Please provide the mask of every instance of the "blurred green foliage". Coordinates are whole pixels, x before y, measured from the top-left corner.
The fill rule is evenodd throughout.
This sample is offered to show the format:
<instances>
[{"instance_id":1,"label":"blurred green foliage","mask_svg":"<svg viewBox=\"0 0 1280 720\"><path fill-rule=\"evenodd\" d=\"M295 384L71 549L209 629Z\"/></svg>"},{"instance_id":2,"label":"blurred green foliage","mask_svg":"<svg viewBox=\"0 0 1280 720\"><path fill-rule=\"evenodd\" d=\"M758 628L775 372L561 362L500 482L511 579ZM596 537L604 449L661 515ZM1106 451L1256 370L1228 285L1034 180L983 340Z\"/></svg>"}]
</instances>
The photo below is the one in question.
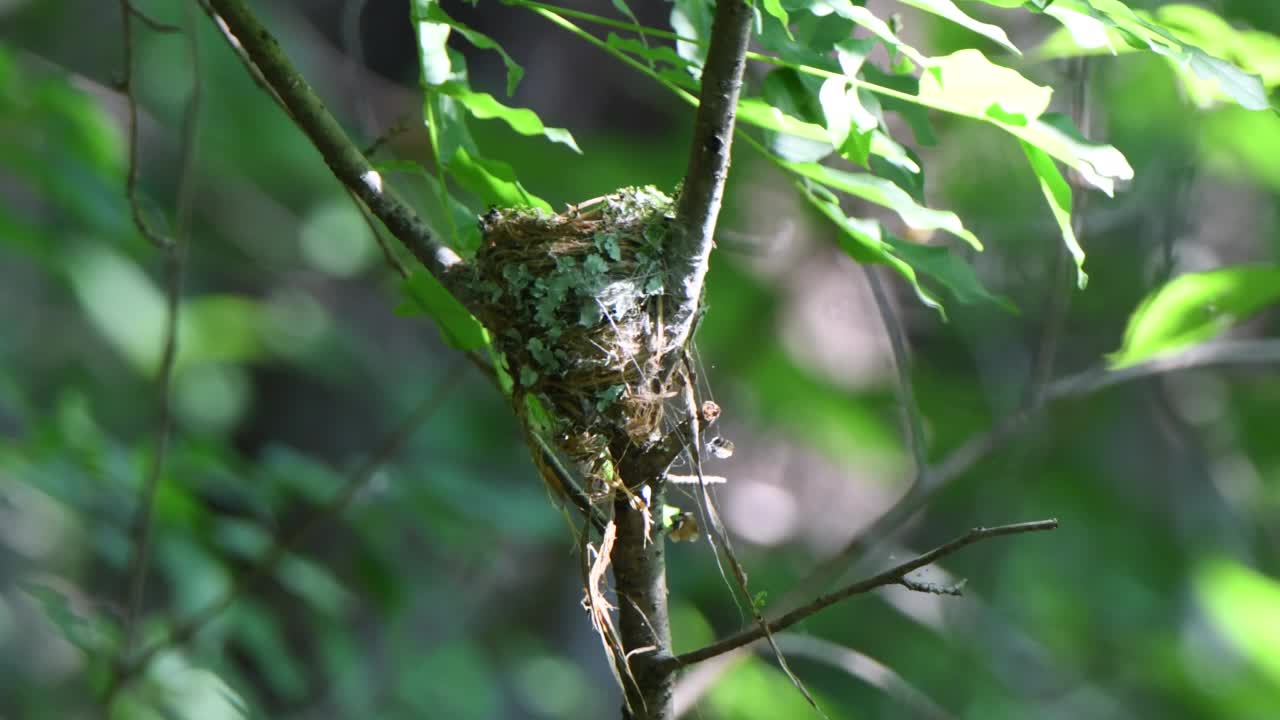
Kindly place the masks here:
<instances>
[{"instance_id":1,"label":"blurred green foliage","mask_svg":"<svg viewBox=\"0 0 1280 720\"><path fill-rule=\"evenodd\" d=\"M570 718L615 716L617 693L584 613L572 531L539 486L508 404L447 345L475 346L464 322L443 340L422 318L396 316L398 282L383 268L375 239L310 146L251 81L204 18L161 1L137 3L160 20L198 29L202 97L174 381L175 434L156 498L152 571L140 627L144 644L221 597L276 539L310 522L396 427L425 401L439 407L354 497L189 643L159 656L115 708L116 717ZM798 629L874 659L951 718L1272 718L1280 691L1280 447L1274 442L1280 373L1202 370L1066 401L943 489L893 546L880 547L863 570L983 524L1057 515L1064 527L1050 536L977 546L944 566L968 582L965 600L884 592L823 612ZM162 259L134 230L123 190L126 156L116 8L84 0L41 0L0 8L0 716L38 719L93 713L120 638L135 505L155 447L156 376L164 323ZM700 357L739 453L720 470L745 489L772 487L773 504L722 493L734 531L779 522L777 541L738 543L756 588L777 599L903 490L912 473L878 318L828 221L795 192L786 174L739 145L699 340ZM1280 255L1280 119L1229 105L1181 58L1125 53L1089 60L1095 127L1128 158L1137 179L1110 199L1090 195L1079 240L1088 252L1089 290L1072 294L1056 353L1059 372L1082 370L1120 347L1129 361L1228 329L1243 337L1276 335L1271 278ZM1008 299L1017 315L992 302L947 302L947 324L903 291L899 312L914 344L912 375L934 461L1020 406L1031 384L1051 307L1053 256L1066 231L1044 204L1068 214L1051 164L1031 164L1000 128L1020 108L1004 106L994 122L898 113L920 142L892 158L928 168L888 209L948 207L936 226L982 238L985 254L913 244L908 227L867 203L855 206L879 224L855 240L973 300ZM443 236L470 250L464 219L494 200L577 202L625 185L674 186L683 170L691 113L645 78L518 7L448 8L484 35L435 49L471 63L473 90L449 85L431 112L474 114L466 135L451 137L454 199L432 172L386 170ZM394 45L396 34L363 24L349 3L330 15L300 3L259 4L295 59L359 140L368 143L421 103L413 91L357 66L349 35ZM184 39L137 30L144 213L158 225L175 229L181 115L193 86ZM935 56L977 46L1043 88L1064 79L1065 36L1042 22L1001 37L1020 2L963 3L973 17L960 25L907 9L898 33ZM1144 8L1211 52L1245 65L1274 94L1280 8L1248 0L1222 0L1211 23L1200 7ZM669 549L676 650L690 650L743 624L703 542ZM766 655L738 661L711 685L692 717L779 718L812 712ZM929 716L860 672L799 652L791 661L832 718ZM815 15L822 2L765 2L768 49L850 33L858 13ZM832 112L818 103L786 121L831 152ZM500 108L490 100L509 88L507 57L484 58L490 35L528 68L519 90ZM423 130L392 139L385 154L434 168ZM682 42L679 55L648 51L669 82L698 60L697 47ZM904 176L844 130L837 154ZM1172 293L1207 278L1237 278L1151 317ZM705 4L676 4L679 33L705 36ZM779 104L798 76L774 76L766 96ZM643 23L664 24L669 8L633 4ZM582 157L556 142L553 125L569 128ZM1233 321L1195 323L1207 301ZM1010 41L1032 58L1020 63L997 54ZM645 59L635 45L613 41L614 51ZM408 2L393 22L408 33ZM530 106L546 123L506 108Z\"/></svg>"}]
</instances>

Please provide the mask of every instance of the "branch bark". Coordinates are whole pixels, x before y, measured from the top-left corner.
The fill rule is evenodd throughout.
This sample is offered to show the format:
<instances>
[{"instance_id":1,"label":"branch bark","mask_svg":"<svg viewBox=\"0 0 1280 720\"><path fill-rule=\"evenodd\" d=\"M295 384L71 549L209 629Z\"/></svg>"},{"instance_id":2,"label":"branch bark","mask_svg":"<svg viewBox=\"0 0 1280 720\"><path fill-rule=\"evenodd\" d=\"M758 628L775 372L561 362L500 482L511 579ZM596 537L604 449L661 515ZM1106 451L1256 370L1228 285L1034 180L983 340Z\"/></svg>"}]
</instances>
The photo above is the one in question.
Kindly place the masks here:
<instances>
[{"instance_id":1,"label":"branch bark","mask_svg":"<svg viewBox=\"0 0 1280 720\"><path fill-rule=\"evenodd\" d=\"M676 351L686 346L699 313L709 257L730 163L730 153L753 16L750 4L739 0L721 0L716 4L707 59L702 75L700 97L688 167L676 209L676 231L667 249L669 296L676 301L667 319L666 350ZM661 448L652 448L644 454L618 455L627 458L620 469L623 479L632 488L647 484L652 494L648 518L623 497L614 505L618 532L612 562L619 609L619 631L636 689L627 688L628 700L624 718L666 720L674 717L672 698L674 680L668 611L663 538L648 531L649 519L662 517L664 474L670 459Z\"/></svg>"},{"instance_id":2,"label":"branch bark","mask_svg":"<svg viewBox=\"0 0 1280 720\"><path fill-rule=\"evenodd\" d=\"M252 13L245 0L208 0L210 4L290 114L297 125L311 141L337 179L358 196L401 243L441 282L450 286L447 270L461 262L457 254L434 238L425 224L409 206L384 184L381 174L376 171L327 109L322 101L293 66L275 38Z\"/></svg>"},{"instance_id":3,"label":"branch bark","mask_svg":"<svg viewBox=\"0 0 1280 720\"><path fill-rule=\"evenodd\" d=\"M668 348L682 348L687 341L699 309L707 268L730 162L730 153L753 16L751 4L740 0L722 0L716 4L706 63L703 68L699 104L689 162L676 209L676 225L680 229L668 250L669 274L673 281L671 291L678 305L668 323Z\"/></svg>"},{"instance_id":4,"label":"branch bark","mask_svg":"<svg viewBox=\"0 0 1280 720\"><path fill-rule=\"evenodd\" d=\"M917 585L905 579L906 574L954 553L971 544L987 539L1000 536L1052 530L1059 526L1057 519L1050 519L988 528L975 528L955 539L930 551L875 575L819 597L809 603L767 623L769 632L779 632L840 601L887 585L903 585L911 589L917 589ZM753 626L734 635L700 649L672 657L668 664L674 667L688 666L726 653L765 637L765 629ZM959 594L958 589L950 588L945 594Z\"/></svg>"}]
</instances>

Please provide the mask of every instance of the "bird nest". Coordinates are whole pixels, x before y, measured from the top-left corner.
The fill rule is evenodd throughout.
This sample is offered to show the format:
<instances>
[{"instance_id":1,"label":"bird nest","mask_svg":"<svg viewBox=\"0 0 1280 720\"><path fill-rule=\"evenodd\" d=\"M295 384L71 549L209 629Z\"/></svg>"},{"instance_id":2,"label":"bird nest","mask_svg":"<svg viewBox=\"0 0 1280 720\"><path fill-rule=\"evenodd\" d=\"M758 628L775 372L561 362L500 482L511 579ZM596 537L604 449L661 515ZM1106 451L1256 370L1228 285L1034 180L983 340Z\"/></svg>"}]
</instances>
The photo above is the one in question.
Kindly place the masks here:
<instances>
[{"instance_id":1,"label":"bird nest","mask_svg":"<svg viewBox=\"0 0 1280 720\"><path fill-rule=\"evenodd\" d=\"M660 439L664 402L672 395L663 371L665 354L663 308L666 273L663 250L673 226L673 200L653 187L624 189L574 207L559 215L527 210L493 210L482 218L484 240L472 263L473 310L488 329L513 381L513 395L522 413L531 395L550 417L544 419L558 445L581 463L588 464L621 439L645 446Z\"/></svg>"}]
</instances>

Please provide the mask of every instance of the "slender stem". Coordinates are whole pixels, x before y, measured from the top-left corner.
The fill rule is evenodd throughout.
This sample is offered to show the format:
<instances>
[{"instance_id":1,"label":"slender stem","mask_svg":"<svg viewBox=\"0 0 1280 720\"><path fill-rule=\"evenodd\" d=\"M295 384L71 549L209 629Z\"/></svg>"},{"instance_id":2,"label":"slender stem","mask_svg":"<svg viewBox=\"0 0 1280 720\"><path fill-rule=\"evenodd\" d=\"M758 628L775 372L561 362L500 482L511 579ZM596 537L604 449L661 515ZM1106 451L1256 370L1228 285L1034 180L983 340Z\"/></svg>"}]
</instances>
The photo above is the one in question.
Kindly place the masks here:
<instances>
[{"instance_id":1,"label":"slender stem","mask_svg":"<svg viewBox=\"0 0 1280 720\"><path fill-rule=\"evenodd\" d=\"M133 35L132 23L135 19L154 31L167 33L177 31L174 27L156 22L134 8L128 0L120 0L124 72L120 87L127 100L128 169L126 173L125 190L134 225L162 254L166 307L161 354L157 370L157 422L154 454L138 495L138 502L132 523L132 551L128 567L121 662L131 652L135 641L138 620L144 600L151 552L155 498L165 467L172 435L171 397L178 341L178 319L183 259L182 247L174 238L160 235L145 220L138 201L137 188L140 171L138 105L134 84ZM191 163L194 152L195 115L198 111L199 80L193 82L190 98L184 111L182 164L179 187L179 225L184 225L189 212ZM194 34L190 40L193 59L199 54ZM186 229L180 226L179 235Z\"/></svg>"},{"instance_id":2,"label":"slender stem","mask_svg":"<svg viewBox=\"0 0 1280 720\"><path fill-rule=\"evenodd\" d=\"M1056 518L987 528L975 528L963 535L941 546L873 576L826 594L767 623L769 631L776 633L805 619L819 611L853 596L891 585L902 585L906 574L954 553L971 544L994 537L1052 530L1057 528L1059 524ZM764 629L754 626L700 649L676 656L669 661L671 665L678 667L688 666L734 650L764 637Z\"/></svg>"},{"instance_id":3,"label":"slender stem","mask_svg":"<svg viewBox=\"0 0 1280 720\"><path fill-rule=\"evenodd\" d=\"M388 228L395 237L410 250L429 271L446 285L450 286L448 270L461 262L457 254L434 238L425 224L410 207L389 188L384 187L383 179L354 144L314 91L292 65L275 38L254 15L244 0L208 0L229 31L289 112L297 126L306 134L338 180L352 190Z\"/></svg>"}]
</instances>

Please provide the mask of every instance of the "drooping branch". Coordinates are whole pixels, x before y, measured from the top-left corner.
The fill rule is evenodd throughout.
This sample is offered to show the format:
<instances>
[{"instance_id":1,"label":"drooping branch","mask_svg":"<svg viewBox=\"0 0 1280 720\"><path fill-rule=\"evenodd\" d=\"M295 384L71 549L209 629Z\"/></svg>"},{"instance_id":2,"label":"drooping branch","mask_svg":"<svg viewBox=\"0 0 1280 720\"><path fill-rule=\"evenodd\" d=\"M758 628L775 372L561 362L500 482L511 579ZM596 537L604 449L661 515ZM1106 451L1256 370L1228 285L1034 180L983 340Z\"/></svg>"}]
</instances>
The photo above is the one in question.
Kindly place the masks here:
<instances>
[{"instance_id":1,"label":"drooping branch","mask_svg":"<svg viewBox=\"0 0 1280 720\"><path fill-rule=\"evenodd\" d=\"M776 633L805 619L819 611L850 597L890 585L904 585L912 589L917 589L904 577L909 573L954 553L971 544L994 537L1052 530L1057 528L1059 524L1056 518L987 528L974 528L964 535L919 556L877 574L824 595L768 623L768 631ZM754 626L703 648L676 656L669 661L673 667L687 666L712 658L761 639L765 636L765 629ZM959 594L954 588L946 594Z\"/></svg>"},{"instance_id":2,"label":"drooping branch","mask_svg":"<svg viewBox=\"0 0 1280 720\"><path fill-rule=\"evenodd\" d=\"M210 4L290 114L297 125L311 141L337 179L358 196L404 246L438 279L449 285L446 271L461 261L455 252L435 239L422 219L383 182L382 178L348 136L307 82L295 69L275 38L254 15L244 0L208 0Z\"/></svg>"}]
</instances>

